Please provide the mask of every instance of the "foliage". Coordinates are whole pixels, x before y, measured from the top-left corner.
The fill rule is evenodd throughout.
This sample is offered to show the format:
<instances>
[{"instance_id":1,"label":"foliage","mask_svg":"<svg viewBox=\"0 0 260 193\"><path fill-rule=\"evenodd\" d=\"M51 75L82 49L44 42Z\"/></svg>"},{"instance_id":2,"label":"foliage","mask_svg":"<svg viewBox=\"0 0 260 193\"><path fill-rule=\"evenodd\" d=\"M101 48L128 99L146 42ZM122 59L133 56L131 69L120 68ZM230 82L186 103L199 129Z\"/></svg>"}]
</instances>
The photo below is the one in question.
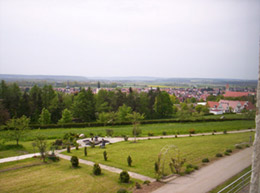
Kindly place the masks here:
<instances>
[{"instance_id":1,"label":"foliage","mask_svg":"<svg viewBox=\"0 0 260 193\"><path fill-rule=\"evenodd\" d=\"M62 112L62 117L58 122L59 124L70 123L72 122L72 114L70 110L66 109L65 108Z\"/></svg>"},{"instance_id":2,"label":"foliage","mask_svg":"<svg viewBox=\"0 0 260 193\"><path fill-rule=\"evenodd\" d=\"M129 183L130 177L127 171L122 171L120 174L119 179L121 183Z\"/></svg>"},{"instance_id":3,"label":"foliage","mask_svg":"<svg viewBox=\"0 0 260 193\"><path fill-rule=\"evenodd\" d=\"M216 157L222 157L224 156L220 153L218 153L217 152Z\"/></svg>"},{"instance_id":4,"label":"foliage","mask_svg":"<svg viewBox=\"0 0 260 193\"><path fill-rule=\"evenodd\" d=\"M171 159L171 163L170 161L169 165L172 172L173 173L180 174L181 172L182 167L186 161L186 160L184 157L183 159L179 152L176 155L176 157L172 157Z\"/></svg>"},{"instance_id":5,"label":"foliage","mask_svg":"<svg viewBox=\"0 0 260 193\"><path fill-rule=\"evenodd\" d=\"M164 91L158 94L155 100L154 107L154 109L158 118L167 118L172 116L173 112L173 104L171 99L168 93Z\"/></svg>"},{"instance_id":6,"label":"foliage","mask_svg":"<svg viewBox=\"0 0 260 193\"><path fill-rule=\"evenodd\" d=\"M43 108L39 119L40 124L44 124L42 125L46 124L50 124L51 122L51 115L49 111L48 110L48 109Z\"/></svg>"},{"instance_id":7,"label":"foliage","mask_svg":"<svg viewBox=\"0 0 260 193\"><path fill-rule=\"evenodd\" d=\"M106 135L112 137L114 132L112 129L106 129Z\"/></svg>"},{"instance_id":8,"label":"foliage","mask_svg":"<svg viewBox=\"0 0 260 193\"><path fill-rule=\"evenodd\" d=\"M101 169L99 165L100 164L95 163L93 167L93 174L96 175L101 175Z\"/></svg>"},{"instance_id":9,"label":"foliage","mask_svg":"<svg viewBox=\"0 0 260 193\"><path fill-rule=\"evenodd\" d=\"M196 134L195 129L190 129L189 132L191 134L195 134L195 132Z\"/></svg>"},{"instance_id":10,"label":"foliage","mask_svg":"<svg viewBox=\"0 0 260 193\"><path fill-rule=\"evenodd\" d=\"M41 155L41 157L43 161L44 163L46 158L46 157L48 153L47 152L47 144L46 137L42 135L40 135L38 134L35 138L34 142L36 147L37 147Z\"/></svg>"},{"instance_id":11,"label":"foliage","mask_svg":"<svg viewBox=\"0 0 260 193\"><path fill-rule=\"evenodd\" d=\"M226 152L231 153L232 153L232 150L231 149L227 149Z\"/></svg>"},{"instance_id":12,"label":"foliage","mask_svg":"<svg viewBox=\"0 0 260 193\"><path fill-rule=\"evenodd\" d=\"M135 184L136 189L141 189L141 185L137 182Z\"/></svg>"},{"instance_id":13,"label":"foliage","mask_svg":"<svg viewBox=\"0 0 260 193\"><path fill-rule=\"evenodd\" d=\"M122 188L118 190L117 193L127 193L129 192L125 189Z\"/></svg>"},{"instance_id":14,"label":"foliage","mask_svg":"<svg viewBox=\"0 0 260 193\"><path fill-rule=\"evenodd\" d=\"M201 162L205 163L209 162L209 159L207 158L205 158L201 160L203 161Z\"/></svg>"},{"instance_id":15,"label":"foliage","mask_svg":"<svg viewBox=\"0 0 260 193\"><path fill-rule=\"evenodd\" d=\"M111 113L102 112L98 114L98 118L97 122L99 123L103 123L105 127L105 125L111 120Z\"/></svg>"},{"instance_id":16,"label":"foliage","mask_svg":"<svg viewBox=\"0 0 260 193\"><path fill-rule=\"evenodd\" d=\"M72 167L76 168L77 166L78 168L79 162L78 157L76 156L72 156L70 162L71 160Z\"/></svg>"},{"instance_id":17,"label":"foliage","mask_svg":"<svg viewBox=\"0 0 260 193\"><path fill-rule=\"evenodd\" d=\"M18 118L16 119L14 118L7 121L6 126L8 130L8 139L11 140L15 140L17 145L19 144L19 140L23 138L27 133L28 126L30 121L30 119L25 116L20 117L22 118Z\"/></svg>"},{"instance_id":18,"label":"foliage","mask_svg":"<svg viewBox=\"0 0 260 193\"><path fill-rule=\"evenodd\" d=\"M84 156L87 156L87 147L84 147Z\"/></svg>"},{"instance_id":19,"label":"foliage","mask_svg":"<svg viewBox=\"0 0 260 193\"><path fill-rule=\"evenodd\" d=\"M141 133L141 129L139 129L140 120L144 119L144 115L136 112L131 113L133 114L128 114L128 116L127 116L131 121L133 125L133 134L135 138L135 143L136 141L136 136L137 136Z\"/></svg>"},{"instance_id":20,"label":"foliage","mask_svg":"<svg viewBox=\"0 0 260 193\"><path fill-rule=\"evenodd\" d=\"M107 161L108 157L107 156L107 152L105 150L103 153L104 160Z\"/></svg>"},{"instance_id":21,"label":"foliage","mask_svg":"<svg viewBox=\"0 0 260 193\"><path fill-rule=\"evenodd\" d=\"M130 117L128 115L132 113L132 108L127 106L124 104L124 105L119 107L117 114L117 120L120 122L124 122L129 121Z\"/></svg>"},{"instance_id":22,"label":"foliage","mask_svg":"<svg viewBox=\"0 0 260 193\"><path fill-rule=\"evenodd\" d=\"M129 155L127 159L128 166L130 166L131 168L132 163L132 159L130 155Z\"/></svg>"}]
</instances>

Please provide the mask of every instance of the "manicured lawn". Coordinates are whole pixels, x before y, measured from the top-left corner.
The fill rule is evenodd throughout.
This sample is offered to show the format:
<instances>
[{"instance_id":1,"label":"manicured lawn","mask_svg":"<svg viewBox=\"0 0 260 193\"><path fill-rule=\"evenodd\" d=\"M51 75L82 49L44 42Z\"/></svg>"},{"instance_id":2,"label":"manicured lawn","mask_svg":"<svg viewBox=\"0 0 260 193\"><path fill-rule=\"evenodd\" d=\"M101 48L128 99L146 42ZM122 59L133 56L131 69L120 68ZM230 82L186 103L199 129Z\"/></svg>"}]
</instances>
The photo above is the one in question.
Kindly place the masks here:
<instances>
[{"instance_id":1,"label":"manicured lawn","mask_svg":"<svg viewBox=\"0 0 260 193\"><path fill-rule=\"evenodd\" d=\"M100 176L96 176L92 175L92 167L81 164L81 167L77 169L70 168L70 161L61 160L60 162L24 168L8 171L0 172L0 192L4 193L11 192L26 192L24 193L33 192L49 192L47 193L56 192L71 192L69 193L78 192L87 192L91 193L96 192L117 192L118 189L123 188L131 188L135 183L127 184L122 184L118 182L119 174L111 173L106 171L102 171L103 174ZM27 164L36 163L35 159L28 159L18 162L11 162L2 166L0 170L7 168L12 168Z\"/></svg>"},{"instance_id":2,"label":"manicured lawn","mask_svg":"<svg viewBox=\"0 0 260 193\"><path fill-rule=\"evenodd\" d=\"M31 153L39 152L37 148L33 148L32 143L34 142L32 141L25 141L19 142L19 145L17 146L15 141L10 141L3 144L1 144L0 147L0 159L2 158L16 156ZM48 144L49 144L55 140L48 140Z\"/></svg>"},{"instance_id":3,"label":"manicured lawn","mask_svg":"<svg viewBox=\"0 0 260 193\"><path fill-rule=\"evenodd\" d=\"M188 163L194 164L199 166L203 166L201 160L207 157L211 161L216 159L215 155L218 153L224 153L226 149L235 149L234 145L243 142L248 142L250 137L251 136L255 137L253 132L249 132L247 133L234 134L220 135L202 136L196 137L176 138L168 139L161 139L143 140L136 143L130 142L122 142L109 145L106 146L106 149L94 148L88 148L88 155L86 158L84 155L83 149L77 150L72 151L72 153L68 153L64 152L64 154L71 155L75 155L82 159L85 159L104 164L135 172L148 176L155 178L154 168L154 164L161 149L166 145L174 145L178 147L182 154L186 159ZM133 163L133 167L128 167L126 159L129 155L132 157ZM108 161L104 161L103 156L103 151L106 150L108 154ZM166 163L167 173L171 171Z\"/></svg>"},{"instance_id":4,"label":"manicured lawn","mask_svg":"<svg viewBox=\"0 0 260 193\"><path fill-rule=\"evenodd\" d=\"M178 133L181 134L188 134L190 129L194 129L198 133L212 132L213 130L220 131L228 130L229 131L234 130L238 130L251 128L255 128L255 121L253 120L245 121L247 120L240 120L238 121L211 122L189 123L168 123L152 124L148 124L140 125L142 132L141 136L147 136L149 132L154 134L152 135L161 135L165 131L167 135L170 135ZM132 126L130 125L121 126L107 126L103 127L81 128L72 128L62 129L64 128L56 129L48 129L34 130L30 131L30 135L28 135L24 140L33 140L34 136L38 132L48 137L48 139L52 139L63 138L64 134L70 132L79 133L83 133L89 137L91 132L95 135L104 136L106 135L106 129L114 129L114 136L120 136L125 135L132 136Z\"/></svg>"}]
</instances>

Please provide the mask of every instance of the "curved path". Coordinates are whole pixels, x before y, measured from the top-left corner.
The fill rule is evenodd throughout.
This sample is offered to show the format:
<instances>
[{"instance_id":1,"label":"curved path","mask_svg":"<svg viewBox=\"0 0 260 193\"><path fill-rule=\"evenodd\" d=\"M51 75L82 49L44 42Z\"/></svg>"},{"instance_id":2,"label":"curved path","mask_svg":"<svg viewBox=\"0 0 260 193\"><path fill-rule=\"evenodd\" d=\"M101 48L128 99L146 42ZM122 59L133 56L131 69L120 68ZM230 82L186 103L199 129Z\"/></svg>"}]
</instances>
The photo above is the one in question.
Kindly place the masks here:
<instances>
[{"instance_id":1,"label":"curved path","mask_svg":"<svg viewBox=\"0 0 260 193\"><path fill-rule=\"evenodd\" d=\"M167 192L174 193L204 193L208 192L220 184L221 184L247 167L251 165L252 155L252 147L245 149L233 154L233 155L223 158L207 166L203 167L199 170L189 175L176 178L160 188L154 191L154 193L169 193Z\"/></svg>"}]
</instances>

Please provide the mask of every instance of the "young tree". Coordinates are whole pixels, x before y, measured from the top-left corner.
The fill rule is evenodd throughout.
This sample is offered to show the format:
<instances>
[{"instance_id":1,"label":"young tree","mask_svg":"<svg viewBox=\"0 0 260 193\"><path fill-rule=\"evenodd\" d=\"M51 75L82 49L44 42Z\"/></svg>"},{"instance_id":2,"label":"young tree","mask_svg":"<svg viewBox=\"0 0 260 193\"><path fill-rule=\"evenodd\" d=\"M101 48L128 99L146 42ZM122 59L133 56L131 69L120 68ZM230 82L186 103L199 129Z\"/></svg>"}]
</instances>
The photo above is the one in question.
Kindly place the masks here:
<instances>
[{"instance_id":1,"label":"young tree","mask_svg":"<svg viewBox=\"0 0 260 193\"><path fill-rule=\"evenodd\" d=\"M44 161L42 162L45 162L47 154L48 154L47 151L47 141L45 136L41 135L37 135L34 141L34 144L38 149L41 155L42 160Z\"/></svg>"},{"instance_id":2,"label":"young tree","mask_svg":"<svg viewBox=\"0 0 260 193\"><path fill-rule=\"evenodd\" d=\"M141 122L139 121L144 119L144 115L139 113L133 112L132 114L128 114L128 116L127 116L131 121L133 125L133 133L135 138L134 142L136 142L137 131L140 123Z\"/></svg>"},{"instance_id":3,"label":"young tree","mask_svg":"<svg viewBox=\"0 0 260 193\"><path fill-rule=\"evenodd\" d=\"M117 119L121 122L128 121L129 119L128 114L131 114L132 112L132 108L127 106L124 104L123 106L119 107L117 114Z\"/></svg>"},{"instance_id":4,"label":"young tree","mask_svg":"<svg viewBox=\"0 0 260 193\"><path fill-rule=\"evenodd\" d=\"M47 109L43 108L42 111L42 112L39 119L40 124L44 124L42 125L46 124L50 124L51 122L51 115L49 111Z\"/></svg>"},{"instance_id":5,"label":"young tree","mask_svg":"<svg viewBox=\"0 0 260 193\"><path fill-rule=\"evenodd\" d=\"M70 123L72 122L72 114L68 109L64 109L62 112L62 117L58 122L59 124Z\"/></svg>"},{"instance_id":6,"label":"young tree","mask_svg":"<svg viewBox=\"0 0 260 193\"><path fill-rule=\"evenodd\" d=\"M15 119L14 118L7 121L6 126L8 130L8 136L10 140L14 140L16 141L16 145L19 145L19 140L25 136L29 125L30 119L25 116L21 116L23 117Z\"/></svg>"},{"instance_id":7,"label":"young tree","mask_svg":"<svg viewBox=\"0 0 260 193\"><path fill-rule=\"evenodd\" d=\"M104 125L104 126L109 122L110 118L110 113L103 112L98 114L98 118L97 122L105 124Z\"/></svg>"}]
</instances>

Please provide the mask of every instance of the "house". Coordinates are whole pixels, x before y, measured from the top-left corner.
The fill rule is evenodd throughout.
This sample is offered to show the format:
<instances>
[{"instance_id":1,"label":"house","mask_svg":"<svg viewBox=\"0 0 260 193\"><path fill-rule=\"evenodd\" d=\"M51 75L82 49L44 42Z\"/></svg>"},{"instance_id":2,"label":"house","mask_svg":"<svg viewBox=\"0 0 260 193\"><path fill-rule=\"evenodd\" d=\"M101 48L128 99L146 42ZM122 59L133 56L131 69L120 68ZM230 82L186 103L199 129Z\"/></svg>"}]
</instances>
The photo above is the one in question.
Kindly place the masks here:
<instances>
[{"instance_id":1,"label":"house","mask_svg":"<svg viewBox=\"0 0 260 193\"><path fill-rule=\"evenodd\" d=\"M235 97L233 98L240 97L247 96L253 93L247 92L240 92L226 91L226 93L222 96L227 97Z\"/></svg>"}]
</instances>

